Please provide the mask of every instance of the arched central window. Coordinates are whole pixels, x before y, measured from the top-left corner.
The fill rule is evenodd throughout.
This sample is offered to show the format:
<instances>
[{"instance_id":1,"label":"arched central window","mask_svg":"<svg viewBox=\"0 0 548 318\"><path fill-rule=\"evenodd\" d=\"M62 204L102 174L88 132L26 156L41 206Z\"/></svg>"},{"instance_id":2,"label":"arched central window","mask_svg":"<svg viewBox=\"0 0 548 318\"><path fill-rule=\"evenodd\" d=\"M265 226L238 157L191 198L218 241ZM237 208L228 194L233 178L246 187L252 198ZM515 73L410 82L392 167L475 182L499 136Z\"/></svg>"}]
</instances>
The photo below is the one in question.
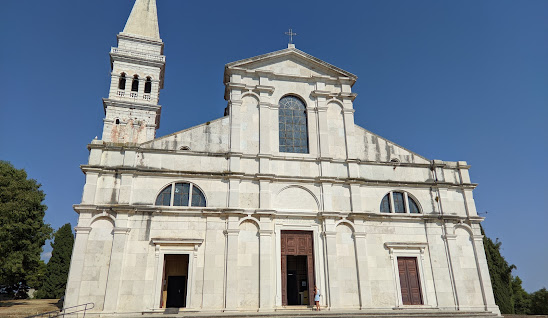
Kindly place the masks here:
<instances>
[{"instance_id":1,"label":"arched central window","mask_svg":"<svg viewBox=\"0 0 548 318\"><path fill-rule=\"evenodd\" d=\"M418 205L415 201L407 192L391 191L382 199L380 207L380 212L385 213L421 213Z\"/></svg>"},{"instance_id":2,"label":"arched central window","mask_svg":"<svg viewBox=\"0 0 548 318\"><path fill-rule=\"evenodd\" d=\"M308 135L306 109L304 102L295 96L286 96L279 100L279 152L300 153L309 153L308 144Z\"/></svg>"},{"instance_id":3,"label":"arched central window","mask_svg":"<svg viewBox=\"0 0 548 318\"><path fill-rule=\"evenodd\" d=\"M162 190L158 196L156 200L155 205L160 206L184 206L201 207L205 207L206 205L205 197L202 191L191 183L181 183L177 182L169 185Z\"/></svg>"}]
</instances>

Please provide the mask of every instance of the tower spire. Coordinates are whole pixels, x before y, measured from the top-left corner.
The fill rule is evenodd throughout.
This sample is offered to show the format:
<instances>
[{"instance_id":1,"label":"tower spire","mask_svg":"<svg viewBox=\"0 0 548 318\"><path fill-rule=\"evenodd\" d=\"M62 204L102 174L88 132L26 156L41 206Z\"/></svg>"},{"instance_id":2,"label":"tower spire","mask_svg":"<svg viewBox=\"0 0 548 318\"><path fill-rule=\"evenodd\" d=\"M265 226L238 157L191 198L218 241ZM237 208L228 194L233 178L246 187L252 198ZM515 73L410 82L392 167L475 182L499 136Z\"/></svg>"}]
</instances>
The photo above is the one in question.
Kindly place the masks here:
<instances>
[{"instance_id":1,"label":"tower spire","mask_svg":"<svg viewBox=\"0 0 548 318\"><path fill-rule=\"evenodd\" d=\"M122 33L130 34L136 36L140 36L160 40L156 1L157 0L136 0Z\"/></svg>"},{"instance_id":2,"label":"tower spire","mask_svg":"<svg viewBox=\"0 0 548 318\"><path fill-rule=\"evenodd\" d=\"M118 47L113 47L110 52L111 62L111 83L108 98L103 99L105 114L102 140L107 142L139 144L154 139L156 131L159 127L160 121L161 106L158 104L160 92L163 86L165 67L165 57L163 53L163 44L159 34L156 0L136 0L123 31L117 35L118 41Z\"/></svg>"}]
</instances>

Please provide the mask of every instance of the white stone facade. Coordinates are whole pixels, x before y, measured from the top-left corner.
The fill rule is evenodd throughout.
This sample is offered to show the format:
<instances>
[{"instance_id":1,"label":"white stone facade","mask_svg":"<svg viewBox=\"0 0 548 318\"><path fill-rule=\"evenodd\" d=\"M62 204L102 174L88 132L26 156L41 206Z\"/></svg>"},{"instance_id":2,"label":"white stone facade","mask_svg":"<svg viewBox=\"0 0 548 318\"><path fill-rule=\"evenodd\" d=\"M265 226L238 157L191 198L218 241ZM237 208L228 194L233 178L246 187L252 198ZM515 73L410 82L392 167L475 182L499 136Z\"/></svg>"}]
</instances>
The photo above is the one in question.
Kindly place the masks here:
<instances>
[{"instance_id":1,"label":"white stone facade","mask_svg":"<svg viewBox=\"0 0 548 318\"><path fill-rule=\"evenodd\" d=\"M271 311L283 307L281 237L283 231L309 231L313 238L313 277L322 294L321 305L331 309L377 310L398 308L490 311L499 313L494 301L479 225L482 220L476 211L467 163L429 160L354 124L355 76L292 47L283 50L227 64L225 70L227 116L164 137L154 138L160 120L159 91L162 87L165 61L162 41L153 33L140 34L132 19L156 18L156 6L154 0L137 0L125 30L119 36L119 46L111 51L113 70L109 98L104 100L106 114L102 140L94 140L89 146L89 163L82 166L86 179L81 203L74 206L79 216L65 303L66 307L93 301L98 314L162 311L165 306L165 255L188 255L185 307L189 310L212 311ZM309 153L279 152L279 99L289 95L299 97L306 106ZM174 182L189 182L204 193L206 207L162 206L154 204L162 189ZM422 305L403 305L397 258L416 258ZM420 213L380 213L381 199L391 191L400 191L417 203ZM129 79L123 95L118 88L119 75L123 73L153 78L150 98L142 99L143 91L137 91L137 97L129 97L131 84Z\"/></svg>"}]
</instances>

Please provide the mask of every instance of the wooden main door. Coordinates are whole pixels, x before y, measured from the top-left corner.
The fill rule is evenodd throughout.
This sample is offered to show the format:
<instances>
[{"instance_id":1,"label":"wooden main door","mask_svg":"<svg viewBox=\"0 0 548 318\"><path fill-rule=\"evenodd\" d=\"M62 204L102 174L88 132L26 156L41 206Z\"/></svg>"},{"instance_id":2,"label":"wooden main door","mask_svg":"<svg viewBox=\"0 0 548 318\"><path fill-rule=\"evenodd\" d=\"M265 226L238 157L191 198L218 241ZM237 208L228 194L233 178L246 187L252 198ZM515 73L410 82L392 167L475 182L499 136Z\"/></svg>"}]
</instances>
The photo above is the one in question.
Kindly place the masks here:
<instances>
[{"instance_id":1,"label":"wooden main door","mask_svg":"<svg viewBox=\"0 0 548 318\"><path fill-rule=\"evenodd\" d=\"M413 257L398 257L399 279L400 279L401 293L403 305L422 305L423 303L420 282L419 274L417 264L417 258Z\"/></svg>"},{"instance_id":2,"label":"wooden main door","mask_svg":"<svg viewBox=\"0 0 548 318\"><path fill-rule=\"evenodd\" d=\"M314 273L313 244L312 231L281 231L281 251L282 305L313 305Z\"/></svg>"}]
</instances>

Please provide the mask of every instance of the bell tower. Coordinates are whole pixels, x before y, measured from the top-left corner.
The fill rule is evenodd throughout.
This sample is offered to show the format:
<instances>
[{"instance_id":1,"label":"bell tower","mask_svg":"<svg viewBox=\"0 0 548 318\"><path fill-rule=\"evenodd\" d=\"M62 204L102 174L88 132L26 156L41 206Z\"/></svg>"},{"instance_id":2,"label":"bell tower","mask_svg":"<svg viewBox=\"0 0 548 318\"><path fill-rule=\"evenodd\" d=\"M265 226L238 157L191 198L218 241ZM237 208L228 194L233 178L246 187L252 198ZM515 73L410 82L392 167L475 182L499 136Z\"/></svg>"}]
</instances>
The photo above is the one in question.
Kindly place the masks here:
<instances>
[{"instance_id":1,"label":"bell tower","mask_svg":"<svg viewBox=\"0 0 548 318\"><path fill-rule=\"evenodd\" d=\"M108 98L104 98L103 102L105 114L102 140L107 142L122 143L142 143L154 139L156 131L159 127L160 123L161 106L159 104L159 93L163 86L165 66L165 57L163 53L164 44L160 38L158 22L156 0L136 0L130 15L122 32L117 35L118 46L112 48L110 52L111 68L111 83Z\"/></svg>"}]
</instances>

